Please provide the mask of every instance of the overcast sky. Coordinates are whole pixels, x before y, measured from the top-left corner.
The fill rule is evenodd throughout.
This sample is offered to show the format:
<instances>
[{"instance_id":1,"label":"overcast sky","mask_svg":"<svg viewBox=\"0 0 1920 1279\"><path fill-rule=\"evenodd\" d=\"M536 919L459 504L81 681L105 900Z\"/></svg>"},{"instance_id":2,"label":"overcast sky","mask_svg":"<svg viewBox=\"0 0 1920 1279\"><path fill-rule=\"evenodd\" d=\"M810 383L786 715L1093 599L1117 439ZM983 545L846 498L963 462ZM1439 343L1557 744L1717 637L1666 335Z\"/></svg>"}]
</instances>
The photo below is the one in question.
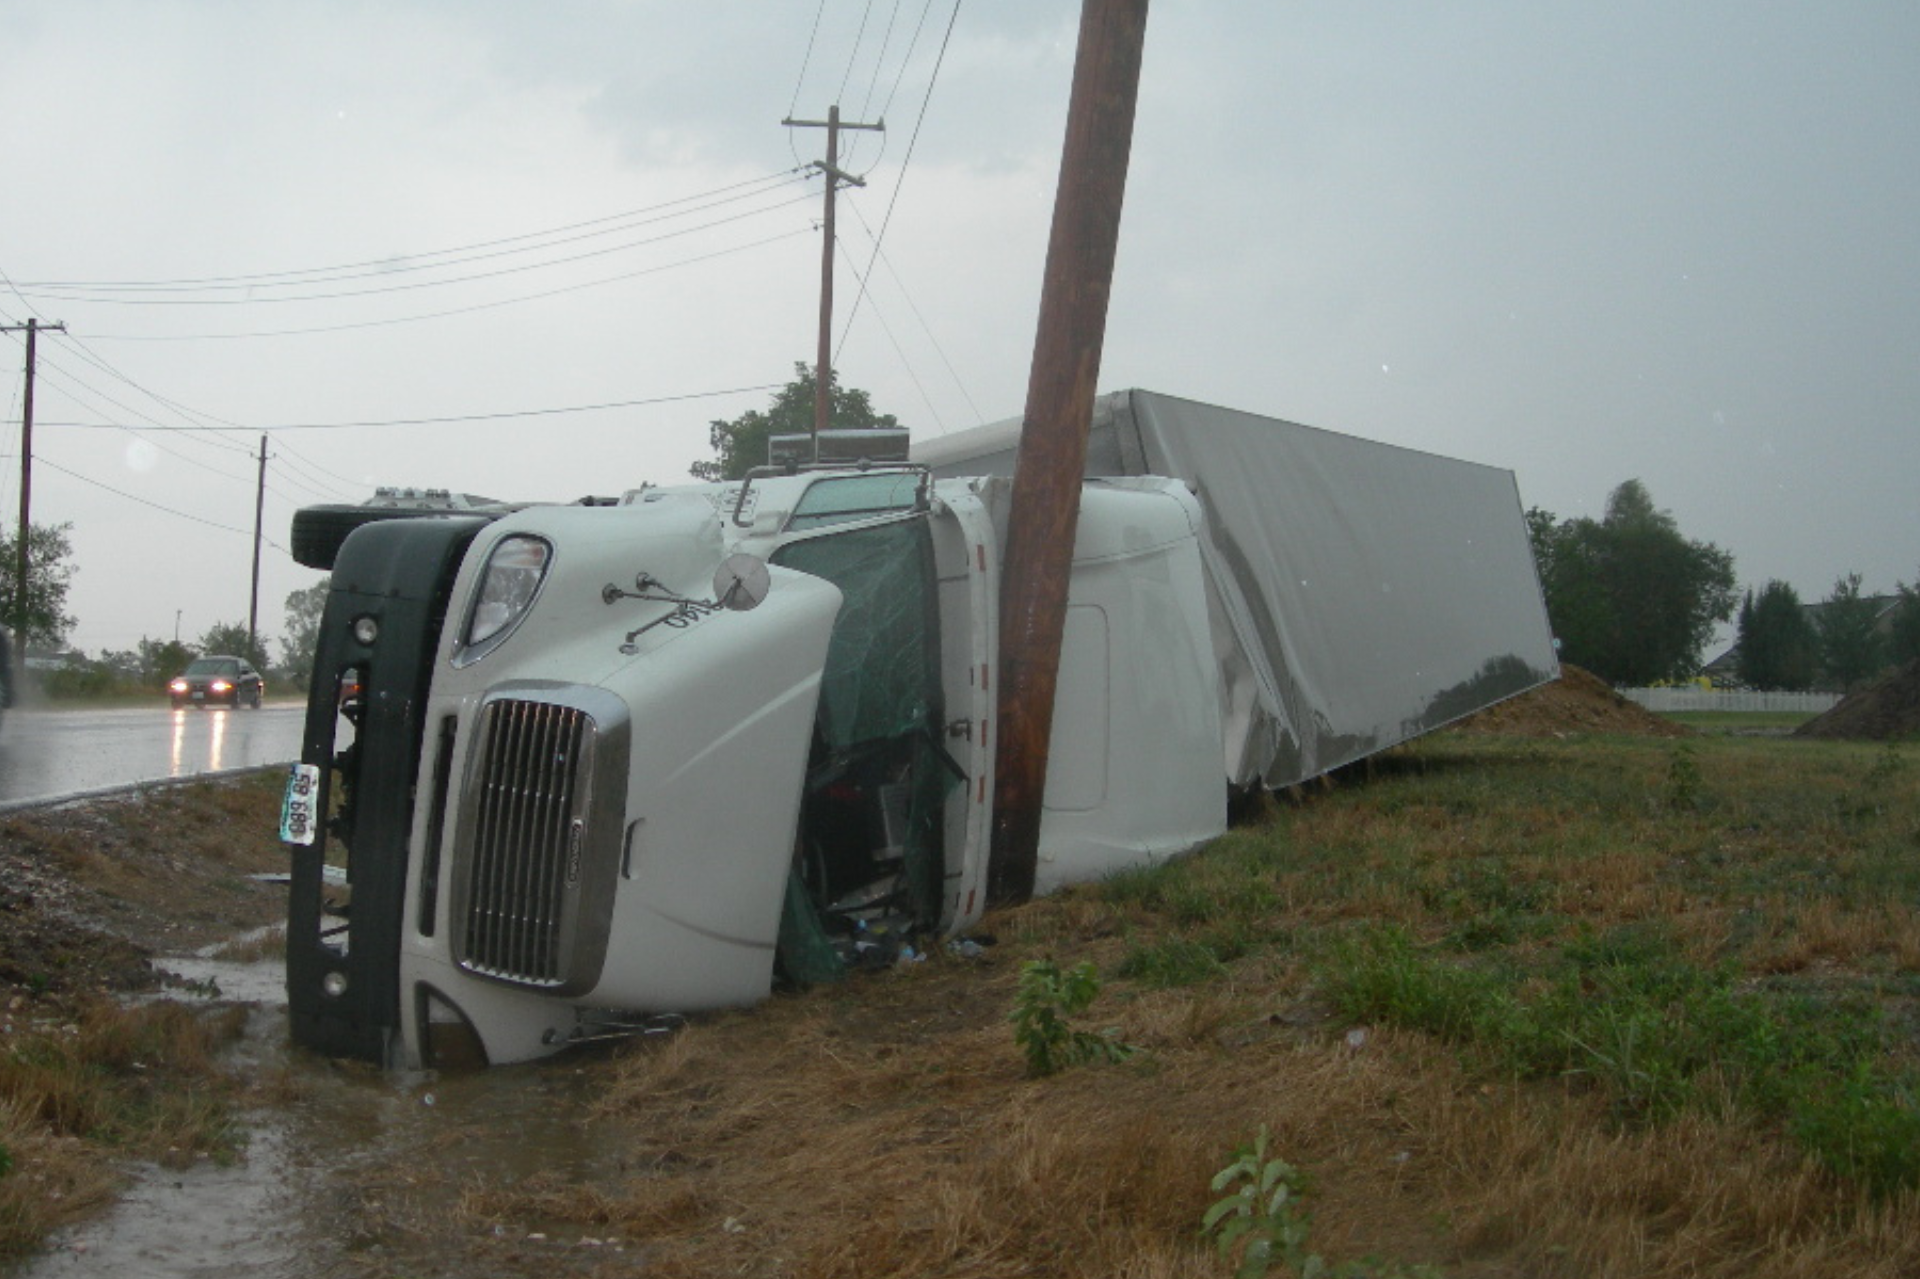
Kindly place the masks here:
<instances>
[{"instance_id":1,"label":"overcast sky","mask_svg":"<svg viewBox=\"0 0 1920 1279\"><path fill-rule=\"evenodd\" d=\"M573 0L64 0L0 0L1 323L65 322L39 342L32 518L73 526L75 643L91 653L246 619L259 436L269 436L260 626L277 638L288 592L316 580L284 552L297 505L364 499L375 485L436 486L508 499L569 498L682 478L706 449L706 423L764 405L817 341L822 130L782 128L782 118L885 120L886 134L848 133L842 164L867 182L842 194L836 317L841 378L920 433L1016 416L1023 406L1080 6L1060 0ZM1850 571L1879 593L1920 574L1920 7L1905 0L1421 3L1366 0L1161 0L1152 10L1101 387L1141 387L1513 469L1525 504L1596 516L1616 483L1638 477L1687 534L1731 550L1743 585L1780 577L1814 600ZM17 519L23 342L15 332L0 347L0 520Z\"/></svg>"}]
</instances>

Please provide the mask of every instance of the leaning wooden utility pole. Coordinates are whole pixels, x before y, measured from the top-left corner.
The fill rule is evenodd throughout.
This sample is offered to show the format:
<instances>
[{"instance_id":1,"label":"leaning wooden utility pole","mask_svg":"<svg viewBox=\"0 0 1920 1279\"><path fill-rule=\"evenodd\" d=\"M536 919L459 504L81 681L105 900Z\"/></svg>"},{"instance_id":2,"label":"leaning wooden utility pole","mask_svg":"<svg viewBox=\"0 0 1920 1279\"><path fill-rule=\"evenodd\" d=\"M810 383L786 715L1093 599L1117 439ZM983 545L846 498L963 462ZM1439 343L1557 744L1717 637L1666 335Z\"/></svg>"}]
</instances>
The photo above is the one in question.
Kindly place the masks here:
<instances>
[{"instance_id":1,"label":"leaning wooden utility pole","mask_svg":"<svg viewBox=\"0 0 1920 1279\"><path fill-rule=\"evenodd\" d=\"M249 659L259 656L257 633L261 547L263 536L263 510L268 436L261 434L256 497L256 514L253 543L251 588L248 631Z\"/></svg>"},{"instance_id":2,"label":"leaning wooden utility pole","mask_svg":"<svg viewBox=\"0 0 1920 1279\"><path fill-rule=\"evenodd\" d=\"M835 245L835 194L840 184L863 186L864 180L838 169L838 136L842 129L884 131L884 121L873 123L842 122L836 103L830 107L827 122L785 119L781 122L788 127L823 127L827 129L826 159L814 164L826 177L823 228L822 281L821 286L812 453L814 462L819 460L819 433L829 428L831 408L831 357L830 342L833 302L833 276Z\"/></svg>"},{"instance_id":3,"label":"leaning wooden utility pole","mask_svg":"<svg viewBox=\"0 0 1920 1279\"><path fill-rule=\"evenodd\" d=\"M28 588L30 577L30 510L34 381L37 361L36 336L41 330L65 332L64 321L42 326L36 317L30 317L24 324L0 327L0 331L26 331L22 430L20 455L21 473L18 538L13 621L18 638L16 656L24 661L29 602Z\"/></svg>"},{"instance_id":4,"label":"leaning wooden utility pole","mask_svg":"<svg viewBox=\"0 0 1920 1279\"><path fill-rule=\"evenodd\" d=\"M1001 597L994 820L989 866L989 896L997 905L1023 901L1033 894L1061 644L1089 426L1096 389L1123 201L1148 4L1146 0L1083 0L1083 11L1027 401L1013 482Z\"/></svg>"}]
</instances>

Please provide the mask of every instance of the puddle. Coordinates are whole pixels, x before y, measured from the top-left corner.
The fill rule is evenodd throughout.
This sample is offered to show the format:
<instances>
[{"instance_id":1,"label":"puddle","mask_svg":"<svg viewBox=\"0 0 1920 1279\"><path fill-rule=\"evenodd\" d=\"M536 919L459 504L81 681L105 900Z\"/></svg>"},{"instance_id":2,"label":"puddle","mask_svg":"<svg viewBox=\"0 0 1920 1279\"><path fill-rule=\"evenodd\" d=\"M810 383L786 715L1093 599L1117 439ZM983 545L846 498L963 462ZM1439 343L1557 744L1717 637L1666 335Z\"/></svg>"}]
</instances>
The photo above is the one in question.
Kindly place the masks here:
<instances>
[{"instance_id":1,"label":"puddle","mask_svg":"<svg viewBox=\"0 0 1920 1279\"><path fill-rule=\"evenodd\" d=\"M161 996L167 998L194 997L219 1001L285 1008L286 1000L284 967L280 962L266 961L243 962L214 959L171 958L153 961L155 968L180 980L186 985L169 989Z\"/></svg>"},{"instance_id":2,"label":"puddle","mask_svg":"<svg viewBox=\"0 0 1920 1279\"><path fill-rule=\"evenodd\" d=\"M516 1182L543 1173L589 1184L619 1175L621 1149L616 1125L585 1123L598 1073L559 1062L450 1076L383 1074L311 1057L289 1046L282 963L197 957L159 961L160 966L199 987L174 996L198 1000L215 983L222 1001L250 1003L254 1009L237 1056L241 1068L266 1078L285 1076L288 1102L242 1117L250 1134L243 1161L227 1167L206 1161L184 1170L135 1164L122 1200L104 1215L55 1235L44 1253L12 1272L20 1279L67 1279L107 1275L162 1279L334 1279L338 1276L440 1275L435 1262L423 1259L422 1228L459 1233L479 1228L454 1226L453 1208L475 1182ZM545 1262L504 1245L497 1268L445 1272L464 1276L555 1274L553 1249L583 1242L607 1259L616 1241L571 1238L581 1232L558 1229L536 1239Z\"/></svg>"},{"instance_id":3,"label":"puddle","mask_svg":"<svg viewBox=\"0 0 1920 1279\"><path fill-rule=\"evenodd\" d=\"M288 1215L287 1188L281 1178L261 1173L285 1164L285 1134L267 1127L254 1130L246 1163L223 1167L205 1163L181 1172L147 1164L131 1168L132 1184L108 1216L62 1233L45 1255L18 1273L31 1279L81 1279L106 1275L206 1279L248 1276L264 1279L312 1275L297 1238L268 1227Z\"/></svg>"}]
</instances>

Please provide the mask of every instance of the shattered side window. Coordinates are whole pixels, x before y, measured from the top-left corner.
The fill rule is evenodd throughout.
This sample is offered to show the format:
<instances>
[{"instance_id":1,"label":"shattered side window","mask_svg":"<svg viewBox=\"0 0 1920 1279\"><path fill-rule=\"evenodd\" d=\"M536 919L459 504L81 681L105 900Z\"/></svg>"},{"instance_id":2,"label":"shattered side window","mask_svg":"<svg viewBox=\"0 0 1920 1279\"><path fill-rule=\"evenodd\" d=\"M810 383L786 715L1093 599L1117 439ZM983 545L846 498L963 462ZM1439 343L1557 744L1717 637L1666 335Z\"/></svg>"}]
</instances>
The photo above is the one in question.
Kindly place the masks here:
<instances>
[{"instance_id":1,"label":"shattered side window","mask_svg":"<svg viewBox=\"0 0 1920 1279\"><path fill-rule=\"evenodd\" d=\"M788 520L786 529L795 531L854 521L882 514L915 509L922 480L921 473L916 471L886 471L869 474L822 479L808 487Z\"/></svg>"},{"instance_id":2,"label":"shattered side window","mask_svg":"<svg viewBox=\"0 0 1920 1279\"><path fill-rule=\"evenodd\" d=\"M831 581L843 594L822 674L816 725L778 948L779 963L791 979L829 981L849 968L881 959L939 920L944 879L942 817L947 796L965 775L940 745L939 631L935 607L936 578L927 519L911 517L845 529L782 546L772 557L773 563Z\"/></svg>"},{"instance_id":3,"label":"shattered side window","mask_svg":"<svg viewBox=\"0 0 1920 1279\"><path fill-rule=\"evenodd\" d=\"M924 727L932 713L932 681L937 659L931 616L932 569L927 530L923 520L906 520L788 544L771 556L774 563L830 581L845 597L832 637L822 681L819 721L829 747L837 749L876 739L900 736Z\"/></svg>"}]
</instances>

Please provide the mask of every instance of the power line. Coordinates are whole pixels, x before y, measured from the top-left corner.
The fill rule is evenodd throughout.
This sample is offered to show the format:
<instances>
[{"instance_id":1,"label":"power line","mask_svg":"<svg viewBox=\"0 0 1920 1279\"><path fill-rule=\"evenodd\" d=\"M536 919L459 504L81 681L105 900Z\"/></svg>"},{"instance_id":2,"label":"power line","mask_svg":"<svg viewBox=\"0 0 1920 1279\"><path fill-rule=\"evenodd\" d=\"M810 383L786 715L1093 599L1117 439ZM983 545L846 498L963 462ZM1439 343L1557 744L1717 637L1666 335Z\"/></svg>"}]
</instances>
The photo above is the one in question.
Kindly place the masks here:
<instances>
[{"instance_id":1,"label":"power line","mask_svg":"<svg viewBox=\"0 0 1920 1279\"><path fill-rule=\"evenodd\" d=\"M849 54L846 68L838 91L834 99L836 103L844 100L847 86L851 79L871 14L872 0L866 0L853 46Z\"/></svg>"},{"instance_id":2,"label":"power line","mask_svg":"<svg viewBox=\"0 0 1920 1279\"><path fill-rule=\"evenodd\" d=\"M856 203L850 201L849 206L853 211L863 230L874 244L876 257L893 279L901 294L961 395L967 402L976 422L985 421L967 387L923 313L917 305L904 279L893 265L889 257L880 251L878 241L865 221Z\"/></svg>"},{"instance_id":3,"label":"power line","mask_svg":"<svg viewBox=\"0 0 1920 1279\"><path fill-rule=\"evenodd\" d=\"M316 482L326 488L328 480L337 481L342 485L358 486L356 481L329 470L318 463L303 456L288 442L282 440L277 442L284 460L315 476ZM346 490L334 489L336 493Z\"/></svg>"},{"instance_id":4,"label":"power line","mask_svg":"<svg viewBox=\"0 0 1920 1279\"><path fill-rule=\"evenodd\" d=\"M374 320L291 329L197 334L95 334L95 340L141 342L216 341L302 336L361 330L442 319L541 300L644 277L729 256L813 232L810 226L708 253L648 268L549 290L439 311Z\"/></svg>"},{"instance_id":5,"label":"power line","mask_svg":"<svg viewBox=\"0 0 1920 1279\"><path fill-rule=\"evenodd\" d=\"M598 227L753 186L786 184L804 180L798 167L716 188L710 191L614 215L550 229L445 249L397 255L387 258L322 267L253 274L146 281L47 281L19 282L18 288L133 291L184 288L234 288L275 287L277 282L300 282L299 277L365 278L365 274L389 274L404 270L430 269L429 258L454 258L453 264L501 254L481 253L507 245L556 236L541 248L623 231L618 227L575 235L588 227ZM696 212L748 196L738 195L700 207ZM663 219L643 219L639 225ZM524 253L533 249L511 250Z\"/></svg>"},{"instance_id":6,"label":"power line","mask_svg":"<svg viewBox=\"0 0 1920 1279\"><path fill-rule=\"evenodd\" d=\"M944 422L902 347L876 304L873 313L903 367L919 393L922 401L942 433L946 430Z\"/></svg>"},{"instance_id":7,"label":"power line","mask_svg":"<svg viewBox=\"0 0 1920 1279\"><path fill-rule=\"evenodd\" d=\"M890 196L879 234L874 237L874 257L878 256L880 246L889 226L917 144L917 140L929 106L959 14L963 0L954 0L954 6L910 139L907 152ZM864 282L848 315L841 339L842 345L866 295ZM867 272L871 274L872 264L871 258Z\"/></svg>"},{"instance_id":8,"label":"power line","mask_svg":"<svg viewBox=\"0 0 1920 1279\"><path fill-rule=\"evenodd\" d=\"M898 18L901 0L893 0L878 52L875 57L873 70L859 114L866 115L871 104L874 92L879 82L887 51L891 44L893 31Z\"/></svg>"},{"instance_id":9,"label":"power line","mask_svg":"<svg viewBox=\"0 0 1920 1279\"><path fill-rule=\"evenodd\" d=\"M550 416L659 405L777 389L782 384L762 384L730 388L584 405L550 407L472 414L364 421L181 428L156 427L162 430L243 431L248 433L346 429L463 423ZM44 425L75 429L126 429L114 423L57 422Z\"/></svg>"},{"instance_id":10,"label":"power line","mask_svg":"<svg viewBox=\"0 0 1920 1279\"><path fill-rule=\"evenodd\" d=\"M252 538L252 531L226 525L198 516L171 508L138 496L91 478L42 458L42 464L69 477L127 500L192 522L224 531L235 533ZM286 548L268 540L267 544L284 553L291 554Z\"/></svg>"},{"instance_id":11,"label":"power line","mask_svg":"<svg viewBox=\"0 0 1920 1279\"><path fill-rule=\"evenodd\" d=\"M422 290L487 280L584 261L668 241L756 217L813 199L809 192L786 201L635 241L547 261L478 272L439 280L419 281L360 289L282 297L193 298L106 297L47 290L26 293L23 286L15 286L24 297L84 302L101 305L136 306L242 307L343 300Z\"/></svg>"}]
</instances>

